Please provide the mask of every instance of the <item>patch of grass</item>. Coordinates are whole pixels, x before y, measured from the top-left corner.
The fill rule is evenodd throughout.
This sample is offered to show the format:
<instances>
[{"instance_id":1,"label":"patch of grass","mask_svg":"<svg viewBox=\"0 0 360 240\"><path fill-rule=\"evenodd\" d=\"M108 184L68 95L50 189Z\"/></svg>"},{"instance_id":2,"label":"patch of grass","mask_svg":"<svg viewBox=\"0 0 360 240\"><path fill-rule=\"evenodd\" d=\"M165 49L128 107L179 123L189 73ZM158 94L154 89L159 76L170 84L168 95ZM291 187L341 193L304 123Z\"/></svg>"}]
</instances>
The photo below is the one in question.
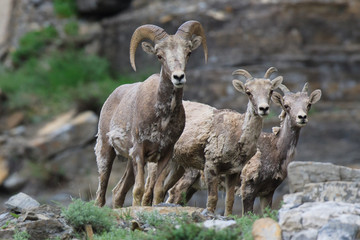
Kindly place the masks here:
<instances>
[{"instance_id":1,"label":"patch of grass","mask_svg":"<svg viewBox=\"0 0 360 240\"><path fill-rule=\"evenodd\" d=\"M239 229L230 229L230 228L222 230L207 229L200 226L194 223L188 224L183 224L178 227L168 228L167 230L160 232L156 234L155 239L180 240L186 240L190 239L197 240L235 240L239 239Z\"/></svg>"},{"instance_id":2,"label":"patch of grass","mask_svg":"<svg viewBox=\"0 0 360 240\"><path fill-rule=\"evenodd\" d=\"M15 235L14 233L13 238L15 240L27 240L31 237L30 236L26 231L19 231L17 228L15 231Z\"/></svg>"},{"instance_id":3,"label":"patch of grass","mask_svg":"<svg viewBox=\"0 0 360 240\"><path fill-rule=\"evenodd\" d=\"M126 240L130 240L151 239L149 235L148 234L138 230L132 231L129 229L117 228L113 228L111 231L104 233L100 235L95 235L94 238L96 240L120 240L118 239Z\"/></svg>"},{"instance_id":4,"label":"patch of grass","mask_svg":"<svg viewBox=\"0 0 360 240\"><path fill-rule=\"evenodd\" d=\"M32 31L27 33L20 38L18 48L12 54L12 60L15 65L17 65L32 57L40 56L39 55L46 45L50 43L54 39L59 35L56 30L53 26L49 26L38 31Z\"/></svg>"},{"instance_id":5,"label":"patch of grass","mask_svg":"<svg viewBox=\"0 0 360 240\"><path fill-rule=\"evenodd\" d=\"M114 212L110 208L106 207L101 207L95 206L93 201L91 202L85 202L80 199L76 199L66 208L62 208L62 213L69 224L75 228L79 230L83 229L86 224L91 225L95 233L99 233L110 230L116 223L116 217Z\"/></svg>"},{"instance_id":6,"label":"patch of grass","mask_svg":"<svg viewBox=\"0 0 360 240\"><path fill-rule=\"evenodd\" d=\"M54 0L53 2L54 10L57 16L64 18L68 18L76 15L76 5L75 0Z\"/></svg>"},{"instance_id":7,"label":"patch of grass","mask_svg":"<svg viewBox=\"0 0 360 240\"><path fill-rule=\"evenodd\" d=\"M131 213L130 209L126 209L128 210L123 210L120 212L119 213L119 218L123 220L128 221L132 219Z\"/></svg>"},{"instance_id":8,"label":"patch of grass","mask_svg":"<svg viewBox=\"0 0 360 240\"><path fill-rule=\"evenodd\" d=\"M6 103L6 108L12 110L25 110L27 119L33 121L39 121L68 110L84 103L93 108L92 110L100 109L102 105L111 92L117 87L123 84L146 79L143 74L122 75L115 78L111 76L108 61L102 58L79 51L75 50L68 50L64 52L54 52L42 58L37 59L33 58L29 59L20 67L14 70L4 69L0 69L0 88L7 95L9 100Z\"/></svg>"},{"instance_id":9,"label":"patch of grass","mask_svg":"<svg viewBox=\"0 0 360 240\"><path fill-rule=\"evenodd\" d=\"M69 36L77 36L79 32L79 27L78 22L74 20L71 20L65 24L64 27L64 32Z\"/></svg>"}]
</instances>

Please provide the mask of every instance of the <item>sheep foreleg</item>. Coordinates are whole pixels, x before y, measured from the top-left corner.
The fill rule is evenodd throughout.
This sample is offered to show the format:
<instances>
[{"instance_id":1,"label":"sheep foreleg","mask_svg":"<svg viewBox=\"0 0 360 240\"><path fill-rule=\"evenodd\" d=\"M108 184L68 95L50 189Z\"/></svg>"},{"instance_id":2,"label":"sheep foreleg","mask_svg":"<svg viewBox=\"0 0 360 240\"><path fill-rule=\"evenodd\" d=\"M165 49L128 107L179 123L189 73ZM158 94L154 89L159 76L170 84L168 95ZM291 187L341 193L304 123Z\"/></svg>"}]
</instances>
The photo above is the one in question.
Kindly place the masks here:
<instances>
[{"instance_id":1,"label":"sheep foreleg","mask_svg":"<svg viewBox=\"0 0 360 240\"><path fill-rule=\"evenodd\" d=\"M232 174L226 175L226 190L225 209L225 216L232 214L232 210L234 202L235 192L235 188L238 177L238 176L237 172L236 174Z\"/></svg>"},{"instance_id":2,"label":"sheep foreleg","mask_svg":"<svg viewBox=\"0 0 360 240\"><path fill-rule=\"evenodd\" d=\"M122 178L121 179L112 191L113 195L113 208L118 208L122 207L125 200L126 195L129 190L134 184L135 181L133 168L132 165L131 160L128 160L125 172Z\"/></svg>"}]
</instances>

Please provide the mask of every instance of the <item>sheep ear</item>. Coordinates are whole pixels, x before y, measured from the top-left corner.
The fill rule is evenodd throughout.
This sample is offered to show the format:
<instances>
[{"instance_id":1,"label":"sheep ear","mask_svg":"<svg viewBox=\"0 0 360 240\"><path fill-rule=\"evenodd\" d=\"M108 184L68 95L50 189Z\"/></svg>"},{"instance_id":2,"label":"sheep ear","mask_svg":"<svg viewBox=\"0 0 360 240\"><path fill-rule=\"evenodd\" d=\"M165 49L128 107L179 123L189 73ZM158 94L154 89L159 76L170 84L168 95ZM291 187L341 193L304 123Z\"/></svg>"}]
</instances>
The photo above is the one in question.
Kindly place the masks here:
<instances>
[{"instance_id":1,"label":"sheep ear","mask_svg":"<svg viewBox=\"0 0 360 240\"><path fill-rule=\"evenodd\" d=\"M279 76L277 77L271 81L272 87L273 90L277 89L282 82L283 81L283 77L281 76Z\"/></svg>"},{"instance_id":2,"label":"sheep ear","mask_svg":"<svg viewBox=\"0 0 360 240\"><path fill-rule=\"evenodd\" d=\"M154 48L150 43L146 42L142 42L142 48L147 54L151 55L155 54L155 50Z\"/></svg>"},{"instance_id":3,"label":"sheep ear","mask_svg":"<svg viewBox=\"0 0 360 240\"><path fill-rule=\"evenodd\" d=\"M201 36L197 36L193 38L191 42L192 42L192 45L191 50L195 50L196 49L201 45L202 41L202 37Z\"/></svg>"},{"instance_id":4,"label":"sheep ear","mask_svg":"<svg viewBox=\"0 0 360 240\"><path fill-rule=\"evenodd\" d=\"M281 94L277 92L273 92L272 96L271 97L272 101L276 104L282 107L283 107L283 98Z\"/></svg>"},{"instance_id":5,"label":"sheep ear","mask_svg":"<svg viewBox=\"0 0 360 240\"><path fill-rule=\"evenodd\" d=\"M317 89L318 90L315 90L311 93L309 99L310 97L310 104L314 104L320 100L322 94L321 90Z\"/></svg>"},{"instance_id":6,"label":"sheep ear","mask_svg":"<svg viewBox=\"0 0 360 240\"><path fill-rule=\"evenodd\" d=\"M234 79L232 82L235 89L240 92L243 93L245 93L245 87L243 83L239 80Z\"/></svg>"}]
</instances>

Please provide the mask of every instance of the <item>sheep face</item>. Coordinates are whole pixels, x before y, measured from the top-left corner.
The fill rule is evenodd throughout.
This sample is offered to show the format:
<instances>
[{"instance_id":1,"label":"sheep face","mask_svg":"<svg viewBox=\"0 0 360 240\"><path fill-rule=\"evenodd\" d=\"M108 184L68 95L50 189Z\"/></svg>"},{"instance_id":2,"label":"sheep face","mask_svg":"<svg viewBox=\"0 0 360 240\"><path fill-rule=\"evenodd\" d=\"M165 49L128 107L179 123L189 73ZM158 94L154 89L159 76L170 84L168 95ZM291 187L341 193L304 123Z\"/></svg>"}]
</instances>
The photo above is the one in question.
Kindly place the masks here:
<instances>
[{"instance_id":1,"label":"sheep face","mask_svg":"<svg viewBox=\"0 0 360 240\"><path fill-rule=\"evenodd\" d=\"M315 90L308 96L307 92L296 92L298 93L286 92L283 98L279 93L274 93L272 98L275 103L281 106L284 112L290 117L292 126L302 127L306 125L308 121L308 113L312 105L319 101L321 97L321 90Z\"/></svg>"},{"instance_id":2,"label":"sheep face","mask_svg":"<svg viewBox=\"0 0 360 240\"><path fill-rule=\"evenodd\" d=\"M255 114L261 116L261 117L265 116L269 114L269 110L270 100L274 89L275 89L280 85L282 81L282 77L278 77L273 80L266 79L262 78L255 78L248 80L245 84L238 80L233 80L233 84L236 89L240 92L247 94L250 103Z\"/></svg>"},{"instance_id":3,"label":"sheep face","mask_svg":"<svg viewBox=\"0 0 360 240\"><path fill-rule=\"evenodd\" d=\"M175 88L182 88L186 82L185 68L188 60L192 51L199 47L201 45L202 39L199 35L189 40L184 39L177 35L169 35L169 36L155 44L154 46L147 42L143 42L142 45L143 50L149 54L153 54L157 56L158 59L162 65L162 72L168 76Z\"/></svg>"}]
</instances>

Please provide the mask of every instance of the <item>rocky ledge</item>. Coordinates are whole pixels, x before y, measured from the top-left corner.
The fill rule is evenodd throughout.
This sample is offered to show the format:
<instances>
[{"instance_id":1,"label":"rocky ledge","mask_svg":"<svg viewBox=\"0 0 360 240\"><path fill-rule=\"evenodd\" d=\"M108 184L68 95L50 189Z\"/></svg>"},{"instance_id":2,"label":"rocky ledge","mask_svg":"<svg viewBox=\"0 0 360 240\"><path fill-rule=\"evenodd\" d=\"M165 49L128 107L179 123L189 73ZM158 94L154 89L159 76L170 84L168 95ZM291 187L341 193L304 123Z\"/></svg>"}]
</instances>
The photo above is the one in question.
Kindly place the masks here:
<instances>
[{"instance_id":1,"label":"rocky ledge","mask_svg":"<svg viewBox=\"0 0 360 240\"><path fill-rule=\"evenodd\" d=\"M266 218L259 219L254 223L252 232L254 240L267 239L301 240L354 239L360 239L360 194L358 190L360 185L360 169L353 169L327 163L305 162L292 162L288 167L290 194L284 196L284 203L279 211L279 222ZM35 200L22 192L10 198L5 204L6 211L0 214L0 239L11 239L16 229L20 231L27 231L33 239L47 239L51 238L72 239L74 229L67 224L61 213L61 209L57 206L41 205ZM202 208L162 205L151 207L129 207L116 210L119 214L125 213L135 219L130 224L119 224L120 227L143 230L149 227L135 220L138 212L156 211L162 214L179 214L186 211L195 222L200 222L203 227L221 229L235 226L235 221L230 218L209 214Z\"/></svg>"}]
</instances>

